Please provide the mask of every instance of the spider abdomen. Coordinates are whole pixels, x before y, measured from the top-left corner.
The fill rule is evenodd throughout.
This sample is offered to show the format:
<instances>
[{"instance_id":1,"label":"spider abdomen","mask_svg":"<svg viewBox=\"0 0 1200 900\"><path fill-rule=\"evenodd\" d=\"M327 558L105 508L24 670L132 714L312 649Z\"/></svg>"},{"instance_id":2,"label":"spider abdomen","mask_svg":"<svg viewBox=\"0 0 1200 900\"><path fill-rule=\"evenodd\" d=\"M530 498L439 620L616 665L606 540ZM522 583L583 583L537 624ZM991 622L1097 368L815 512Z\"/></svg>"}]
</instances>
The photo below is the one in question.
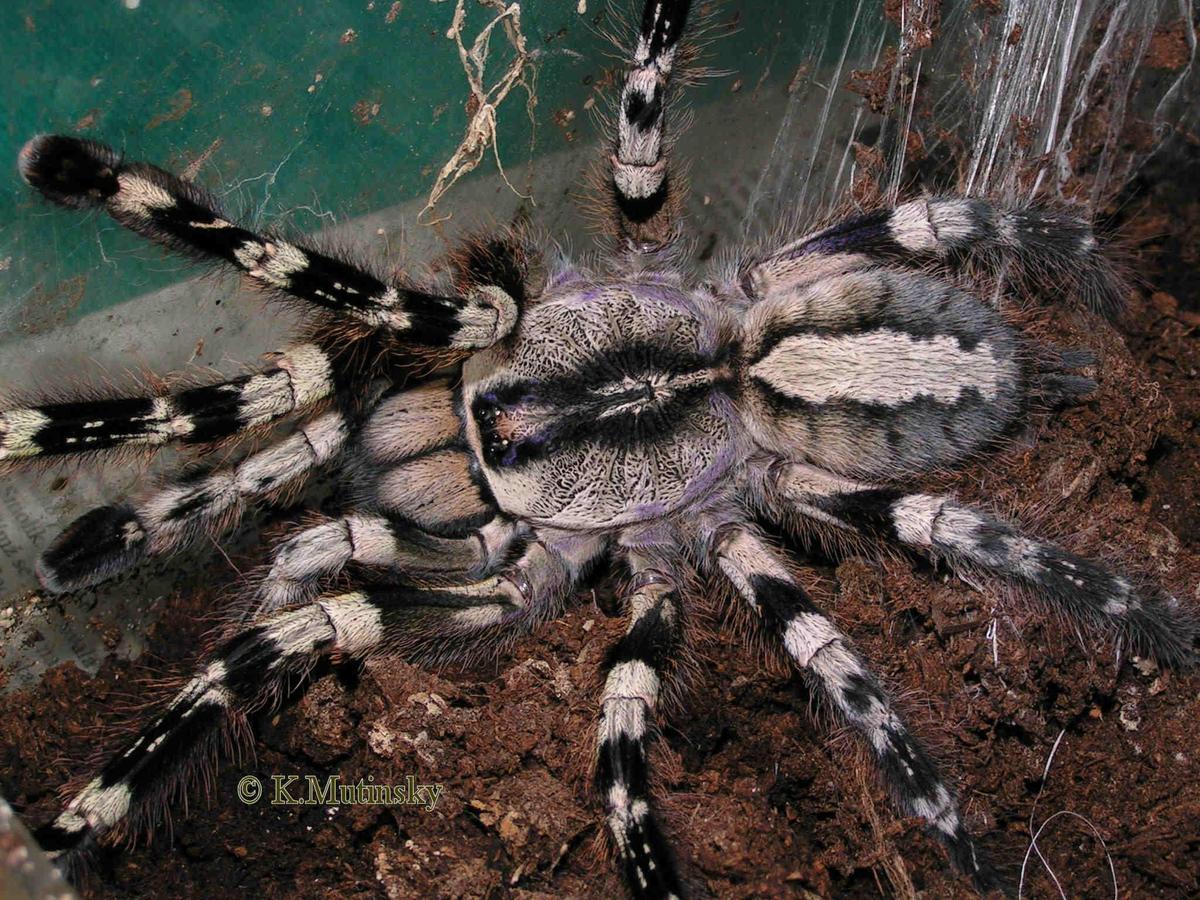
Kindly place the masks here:
<instances>
[{"instance_id":1,"label":"spider abdomen","mask_svg":"<svg viewBox=\"0 0 1200 900\"><path fill-rule=\"evenodd\" d=\"M793 294L765 299L748 312L739 367L746 423L753 437L767 449L844 474L877 477L924 471L957 463L997 439L1021 409L1022 383L1016 334L995 311L970 294L921 274L878 268L822 279Z\"/></svg>"},{"instance_id":2,"label":"spider abdomen","mask_svg":"<svg viewBox=\"0 0 1200 900\"><path fill-rule=\"evenodd\" d=\"M463 404L469 440L495 498L504 511L565 528L605 527L664 516L709 493L734 461L736 412L727 391L732 385L724 313L669 282L578 284L547 298L528 312L510 343L470 359L464 368Z\"/></svg>"}]
</instances>

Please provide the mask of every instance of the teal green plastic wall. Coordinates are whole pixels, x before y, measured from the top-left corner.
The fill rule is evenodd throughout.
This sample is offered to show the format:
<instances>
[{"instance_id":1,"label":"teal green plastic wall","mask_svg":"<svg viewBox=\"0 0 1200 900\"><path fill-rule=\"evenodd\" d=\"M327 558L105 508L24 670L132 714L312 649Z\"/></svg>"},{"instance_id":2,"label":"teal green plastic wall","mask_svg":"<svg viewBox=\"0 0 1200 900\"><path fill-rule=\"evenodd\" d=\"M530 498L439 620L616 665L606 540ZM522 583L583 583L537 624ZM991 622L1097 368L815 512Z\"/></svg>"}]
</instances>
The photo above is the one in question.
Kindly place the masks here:
<instances>
[{"instance_id":1,"label":"teal green plastic wall","mask_svg":"<svg viewBox=\"0 0 1200 900\"><path fill-rule=\"evenodd\" d=\"M426 194L464 133L468 89L454 43L445 36L454 10L454 0L298 0L199 2L195 0L13 0L0 5L0 122L0 336L43 330L186 277L187 265L148 247L104 218L51 208L36 199L18 177L15 162L22 143L41 131L89 136L179 172L203 157L198 177L256 225L282 221L292 230L310 231ZM617 26L605 2L588 0L581 15L578 0L529 0L522 4L523 28L538 59L537 110L531 124L520 90L511 95L500 116L499 144L505 161L515 166L537 155L596 140L597 125L584 106L620 63L601 30ZM748 86L791 79L807 36L829 28L826 8L815 18L804 2L697 3L714 11L709 65L732 73L690 90L690 100L702 104L740 80ZM466 35L476 33L495 13L470 0ZM507 46L499 32L493 38L492 79L501 71ZM477 172L495 172L489 157Z\"/></svg>"}]
</instances>

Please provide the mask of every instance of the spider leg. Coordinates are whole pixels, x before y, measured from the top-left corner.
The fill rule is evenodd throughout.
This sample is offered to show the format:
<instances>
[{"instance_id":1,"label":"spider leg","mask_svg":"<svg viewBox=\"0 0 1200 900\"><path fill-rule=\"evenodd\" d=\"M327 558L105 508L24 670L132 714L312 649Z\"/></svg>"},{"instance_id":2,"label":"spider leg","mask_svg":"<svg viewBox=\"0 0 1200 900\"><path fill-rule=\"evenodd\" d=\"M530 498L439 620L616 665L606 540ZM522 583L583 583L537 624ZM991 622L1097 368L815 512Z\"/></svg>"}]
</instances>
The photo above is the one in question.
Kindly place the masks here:
<instances>
[{"instance_id":1,"label":"spider leg","mask_svg":"<svg viewBox=\"0 0 1200 900\"><path fill-rule=\"evenodd\" d=\"M243 516L247 500L297 489L314 470L341 456L351 429L351 418L338 409L298 425L293 434L234 466L178 478L136 503L125 502L93 509L62 530L42 556L36 569L44 587L55 593L74 590L104 581L152 556L180 550L202 535L219 535ZM453 396L446 382L438 380L379 399L356 435L355 452L375 466L363 481L369 481L379 466L454 445L462 439ZM261 422L272 408L282 409L287 397L272 397L265 388L245 389L240 406L231 407L239 422ZM289 362L280 370L285 378L297 367ZM218 411L211 408L206 421L215 418ZM325 379L320 371L310 378Z\"/></svg>"},{"instance_id":2,"label":"spider leg","mask_svg":"<svg viewBox=\"0 0 1200 900\"><path fill-rule=\"evenodd\" d=\"M113 149L95 142L57 135L42 135L31 140L21 151L19 161L23 178L46 198L58 204L73 208L102 207L118 222L159 245L200 258L221 260L244 273L255 284L370 329L383 329L399 341L423 347L467 349L488 347L506 335L516 322L517 302L498 285L481 286L466 297L436 296L397 282L385 281L365 269L277 236L257 234L234 223L211 193L147 163L125 163Z\"/></svg>"},{"instance_id":3,"label":"spider leg","mask_svg":"<svg viewBox=\"0 0 1200 900\"><path fill-rule=\"evenodd\" d=\"M603 540L544 533L504 573L480 581L435 587L371 588L323 597L311 603L263 617L226 640L149 726L112 758L97 776L69 801L61 815L36 833L42 847L65 863L75 862L106 833L120 834L156 821L164 803L178 790L185 788L198 763L219 746L230 725L252 713L278 708L324 657L359 659L402 653L426 658L463 656L473 646L507 640L558 613L570 588L604 548Z\"/></svg>"},{"instance_id":4,"label":"spider leg","mask_svg":"<svg viewBox=\"0 0 1200 900\"><path fill-rule=\"evenodd\" d=\"M25 463L55 457L125 448L157 448L173 441L188 444L210 444L271 423L329 397L336 388L337 377L328 355L313 344L296 344L278 354L272 366L260 372L209 385L137 397L52 403L0 411L0 465Z\"/></svg>"},{"instance_id":5,"label":"spider leg","mask_svg":"<svg viewBox=\"0 0 1200 900\"><path fill-rule=\"evenodd\" d=\"M181 550L202 536L222 533L243 517L248 500L298 489L311 473L340 454L348 433L342 413L333 411L299 425L293 434L233 466L176 479L134 504L122 503L92 509L65 528L42 554L36 570L43 587L54 593L76 590L106 580L141 563L145 558Z\"/></svg>"},{"instance_id":6,"label":"spider leg","mask_svg":"<svg viewBox=\"0 0 1200 900\"><path fill-rule=\"evenodd\" d=\"M413 599L392 611L389 621L394 627L394 635L387 645L387 652L433 663L462 662L483 652L493 653L522 635L560 615L574 588L609 548L605 537L538 528L519 556L498 572L473 582L442 583L414 588L401 585L389 590Z\"/></svg>"},{"instance_id":7,"label":"spider leg","mask_svg":"<svg viewBox=\"0 0 1200 900\"><path fill-rule=\"evenodd\" d=\"M744 266L741 285L750 297L765 298L789 293L818 279L883 263L924 266L932 262L954 265L977 259L994 266L1001 260L1011 260L1020 272L1035 282L1066 272L1072 288L1096 310L1112 316L1124 305L1123 282L1095 239L1090 225L1079 216L1035 206L1006 208L982 199L934 197L917 200L854 217L800 239Z\"/></svg>"},{"instance_id":8,"label":"spider leg","mask_svg":"<svg viewBox=\"0 0 1200 900\"><path fill-rule=\"evenodd\" d=\"M741 596L760 614L764 623L779 637L786 651L833 709L865 739L868 749L886 787L904 814L924 819L930 832L945 846L955 868L971 876L982 892L996 887L996 877L961 820L957 800L926 752L908 731L863 658L853 648L849 640L803 591L779 556L745 526L727 524L714 534L717 565Z\"/></svg>"},{"instance_id":9,"label":"spider leg","mask_svg":"<svg viewBox=\"0 0 1200 900\"><path fill-rule=\"evenodd\" d=\"M506 517L497 516L464 537L443 537L379 514L357 511L302 529L275 548L269 569L257 587L253 611L259 615L308 599L316 592L320 581L336 575L352 564L422 577L445 573L480 576L492 570L508 553L522 533L522 529Z\"/></svg>"},{"instance_id":10,"label":"spider leg","mask_svg":"<svg viewBox=\"0 0 1200 900\"><path fill-rule=\"evenodd\" d=\"M681 610L675 581L637 554L628 554L632 578L627 599L629 618L626 634L610 649L604 665L605 677L596 752L595 785L603 801L612 843L632 895L639 898L681 897L683 893L672 852L656 820L651 803L647 746L654 735L654 715L661 696L664 676L680 640Z\"/></svg>"},{"instance_id":11,"label":"spider leg","mask_svg":"<svg viewBox=\"0 0 1200 900\"><path fill-rule=\"evenodd\" d=\"M664 123L670 76L691 4L689 0L647 0L644 6L638 40L632 56L633 68L626 75L619 103L617 141L611 158L612 176L611 185L615 199L618 231L636 251L654 250L670 242L678 229L677 207L668 166Z\"/></svg>"},{"instance_id":12,"label":"spider leg","mask_svg":"<svg viewBox=\"0 0 1200 900\"><path fill-rule=\"evenodd\" d=\"M519 530L505 517L500 515L473 474L470 458L462 449L461 424L455 410L455 399L446 382L433 382L383 398L360 429L346 465L354 507L349 514L313 526L295 534L276 549L270 569L259 585L255 603L258 614L312 596L321 578L333 576L350 563L395 569L484 571L509 549Z\"/></svg>"},{"instance_id":13,"label":"spider leg","mask_svg":"<svg viewBox=\"0 0 1200 900\"><path fill-rule=\"evenodd\" d=\"M848 531L902 544L947 558L954 563L976 567L1023 582L1073 620L1116 629L1128 636L1136 652L1153 656L1166 665L1179 666L1193 661L1197 627L1194 616L1173 597L1144 596L1128 578L1112 573L1098 562L1078 556L1052 543L1032 538L990 514L959 503L953 496L918 493L844 480L802 464L785 464L776 470L766 488L767 496L807 516Z\"/></svg>"}]
</instances>

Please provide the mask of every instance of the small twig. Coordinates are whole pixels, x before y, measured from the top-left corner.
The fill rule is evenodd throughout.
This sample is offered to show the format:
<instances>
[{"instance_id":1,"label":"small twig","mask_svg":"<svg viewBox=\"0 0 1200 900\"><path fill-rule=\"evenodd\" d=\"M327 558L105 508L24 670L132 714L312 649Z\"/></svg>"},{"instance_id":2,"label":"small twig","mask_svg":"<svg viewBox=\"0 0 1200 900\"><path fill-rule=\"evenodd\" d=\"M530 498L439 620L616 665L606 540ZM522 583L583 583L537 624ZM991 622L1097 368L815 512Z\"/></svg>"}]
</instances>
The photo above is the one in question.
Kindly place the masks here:
<instances>
[{"instance_id":1,"label":"small twig","mask_svg":"<svg viewBox=\"0 0 1200 900\"><path fill-rule=\"evenodd\" d=\"M180 175L181 180L190 182L194 181L199 174L202 168L223 144L223 138L218 137L194 160L186 167Z\"/></svg>"},{"instance_id":2,"label":"small twig","mask_svg":"<svg viewBox=\"0 0 1200 900\"><path fill-rule=\"evenodd\" d=\"M505 184L520 198L532 201L532 195L523 194L510 182L501 162L497 133L497 109L516 85L523 85L529 98L527 105L531 118L535 94L526 69L534 61L521 28L519 3L512 3L506 7L501 0L479 0L482 4L498 10L499 14L477 35L469 50L463 40L462 31L466 14L466 0L457 0L454 16L447 37L455 41L470 91L467 108L473 112L464 137L455 152L439 172L426 205L417 216L419 222L431 211L450 188L463 176L476 169L490 145ZM491 33L501 23L506 36L516 55L500 79L489 88L484 82ZM431 226L449 220L449 215L423 223Z\"/></svg>"},{"instance_id":3,"label":"small twig","mask_svg":"<svg viewBox=\"0 0 1200 900\"><path fill-rule=\"evenodd\" d=\"M999 662L998 637L999 625L997 618L992 618L985 636L992 643L992 652L994 667L999 667Z\"/></svg>"}]
</instances>

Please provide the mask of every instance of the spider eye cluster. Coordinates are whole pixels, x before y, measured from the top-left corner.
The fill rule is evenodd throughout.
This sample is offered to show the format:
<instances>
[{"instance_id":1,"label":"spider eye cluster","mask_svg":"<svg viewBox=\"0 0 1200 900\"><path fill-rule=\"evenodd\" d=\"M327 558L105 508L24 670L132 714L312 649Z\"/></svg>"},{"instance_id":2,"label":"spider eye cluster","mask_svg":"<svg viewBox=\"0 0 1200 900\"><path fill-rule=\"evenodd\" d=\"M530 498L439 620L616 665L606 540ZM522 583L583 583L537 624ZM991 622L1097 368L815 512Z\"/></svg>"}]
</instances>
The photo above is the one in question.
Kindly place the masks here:
<instances>
[{"instance_id":1,"label":"spider eye cluster","mask_svg":"<svg viewBox=\"0 0 1200 900\"><path fill-rule=\"evenodd\" d=\"M517 384L507 388L486 391L477 396L472 405L472 416L477 424L485 463L492 468L513 468L549 451L552 437L549 422L540 421L536 411L539 405L536 395L526 386Z\"/></svg>"}]
</instances>

